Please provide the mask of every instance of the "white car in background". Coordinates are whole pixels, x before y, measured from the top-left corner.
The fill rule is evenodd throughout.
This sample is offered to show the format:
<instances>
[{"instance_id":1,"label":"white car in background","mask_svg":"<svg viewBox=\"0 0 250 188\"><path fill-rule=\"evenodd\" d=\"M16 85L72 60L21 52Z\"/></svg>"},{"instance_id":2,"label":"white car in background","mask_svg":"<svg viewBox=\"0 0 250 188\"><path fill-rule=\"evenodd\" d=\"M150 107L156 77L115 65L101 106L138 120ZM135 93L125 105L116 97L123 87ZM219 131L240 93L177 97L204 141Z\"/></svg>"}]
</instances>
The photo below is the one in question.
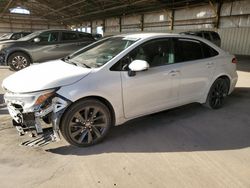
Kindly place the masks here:
<instances>
[{"instance_id":1,"label":"white car in background","mask_svg":"<svg viewBox=\"0 0 250 188\"><path fill-rule=\"evenodd\" d=\"M10 76L3 81L2 85L6 92L4 96L9 111L15 125L21 134L29 130L34 130L39 134L43 134L42 119L47 123L52 123L54 139L59 139L60 132L70 144L78 146L87 146L97 143L105 137L112 126L121 124L134 118L195 102L201 103L212 109L222 108L224 98L232 92L237 82L236 63L235 57L229 54L207 40L198 37L173 34L145 33L143 34L130 34L111 37L98 41L76 52L67 58L29 67Z\"/></svg>"}]
</instances>

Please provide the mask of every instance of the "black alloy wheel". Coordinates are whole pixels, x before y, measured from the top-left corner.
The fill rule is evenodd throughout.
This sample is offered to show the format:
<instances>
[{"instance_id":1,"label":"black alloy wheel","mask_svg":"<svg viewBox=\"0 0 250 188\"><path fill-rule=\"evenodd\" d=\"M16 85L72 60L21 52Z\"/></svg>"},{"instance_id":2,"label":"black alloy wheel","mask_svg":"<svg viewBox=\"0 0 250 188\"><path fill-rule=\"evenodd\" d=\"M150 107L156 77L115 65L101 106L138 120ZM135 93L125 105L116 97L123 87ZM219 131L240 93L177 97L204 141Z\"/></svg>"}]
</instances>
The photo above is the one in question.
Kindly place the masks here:
<instances>
[{"instance_id":1,"label":"black alloy wheel","mask_svg":"<svg viewBox=\"0 0 250 188\"><path fill-rule=\"evenodd\" d=\"M62 121L60 128L62 134L67 141L71 144L76 146L83 147L89 146L97 143L101 141L108 133L111 126L111 115L108 108L100 101L91 99L92 100L86 100L80 101L73 105L67 110L63 116Z\"/></svg>"},{"instance_id":2,"label":"black alloy wheel","mask_svg":"<svg viewBox=\"0 0 250 188\"><path fill-rule=\"evenodd\" d=\"M205 105L210 108L213 109L218 109L222 107L223 106L225 97L228 95L229 87L229 85L226 79L220 78L218 78L213 84L210 89L207 100Z\"/></svg>"}]
</instances>

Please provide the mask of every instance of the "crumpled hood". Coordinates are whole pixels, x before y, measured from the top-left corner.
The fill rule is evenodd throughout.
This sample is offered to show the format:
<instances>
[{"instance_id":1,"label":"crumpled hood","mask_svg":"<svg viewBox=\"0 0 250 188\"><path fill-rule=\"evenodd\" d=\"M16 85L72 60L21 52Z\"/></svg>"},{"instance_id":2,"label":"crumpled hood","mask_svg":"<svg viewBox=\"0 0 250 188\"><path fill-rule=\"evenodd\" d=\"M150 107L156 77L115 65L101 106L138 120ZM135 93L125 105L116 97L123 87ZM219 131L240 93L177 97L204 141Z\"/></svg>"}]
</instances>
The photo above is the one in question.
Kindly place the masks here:
<instances>
[{"instance_id":1,"label":"crumpled hood","mask_svg":"<svg viewBox=\"0 0 250 188\"><path fill-rule=\"evenodd\" d=\"M69 64L61 60L56 60L37 65L33 65L11 75L5 79L2 84L2 87L6 89L11 92L18 93L22 93L31 92L49 89L67 85L71 84L78 81L89 74L91 71L91 69L81 67Z\"/></svg>"}]
</instances>

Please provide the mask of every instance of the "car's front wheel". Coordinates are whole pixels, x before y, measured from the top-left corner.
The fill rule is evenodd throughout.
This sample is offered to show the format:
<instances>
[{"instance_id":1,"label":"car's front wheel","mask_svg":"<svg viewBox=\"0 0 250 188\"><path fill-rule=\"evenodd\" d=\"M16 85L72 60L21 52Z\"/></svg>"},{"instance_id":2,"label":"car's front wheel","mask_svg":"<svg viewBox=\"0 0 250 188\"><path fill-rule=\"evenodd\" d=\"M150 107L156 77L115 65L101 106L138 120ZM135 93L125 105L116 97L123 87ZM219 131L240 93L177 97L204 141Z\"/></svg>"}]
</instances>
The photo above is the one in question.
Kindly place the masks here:
<instances>
[{"instance_id":1,"label":"car's front wheel","mask_svg":"<svg viewBox=\"0 0 250 188\"><path fill-rule=\"evenodd\" d=\"M213 84L210 89L205 105L206 106L209 108L214 109L218 109L222 107L224 102L225 97L228 95L229 88L229 84L227 80L222 78L218 78Z\"/></svg>"},{"instance_id":2,"label":"car's front wheel","mask_svg":"<svg viewBox=\"0 0 250 188\"><path fill-rule=\"evenodd\" d=\"M24 68L29 66L31 63L30 58L25 54L21 52L17 52L12 54L11 54L8 59L8 64L12 70L17 71L18 71Z\"/></svg>"},{"instance_id":3,"label":"car's front wheel","mask_svg":"<svg viewBox=\"0 0 250 188\"><path fill-rule=\"evenodd\" d=\"M106 105L104 105L101 101L92 99L82 100L77 102L67 109L62 118L60 129L63 136L70 144L81 147L86 147L95 144L99 142L106 136L110 129L112 121L111 120L111 114L109 110Z\"/></svg>"}]
</instances>

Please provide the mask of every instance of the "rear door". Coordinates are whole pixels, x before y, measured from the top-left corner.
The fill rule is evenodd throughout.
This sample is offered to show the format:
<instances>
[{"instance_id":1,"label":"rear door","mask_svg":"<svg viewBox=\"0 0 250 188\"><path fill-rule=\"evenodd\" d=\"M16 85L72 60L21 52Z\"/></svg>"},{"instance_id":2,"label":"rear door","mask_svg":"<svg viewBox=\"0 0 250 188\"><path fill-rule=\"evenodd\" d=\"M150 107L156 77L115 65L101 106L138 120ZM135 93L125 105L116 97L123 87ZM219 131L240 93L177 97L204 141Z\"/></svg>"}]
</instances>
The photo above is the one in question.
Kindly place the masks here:
<instances>
[{"instance_id":1,"label":"rear door","mask_svg":"<svg viewBox=\"0 0 250 188\"><path fill-rule=\"evenodd\" d=\"M215 63L214 59L206 56L210 56L205 54L205 50L207 45L197 40L185 38L174 38L174 47L175 63L180 63L180 74L181 72L180 79L181 77L180 86L180 102L185 103L194 102L200 99L203 95L206 87L209 83L215 69Z\"/></svg>"},{"instance_id":2,"label":"rear door","mask_svg":"<svg viewBox=\"0 0 250 188\"><path fill-rule=\"evenodd\" d=\"M89 44L93 42L93 38L92 40L87 36L89 35L79 36L78 32L71 32L63 31L61 34L61 43L59 48L60 50L61 57L64 57L76 51Z\"/></svg>"}]
</instances>

